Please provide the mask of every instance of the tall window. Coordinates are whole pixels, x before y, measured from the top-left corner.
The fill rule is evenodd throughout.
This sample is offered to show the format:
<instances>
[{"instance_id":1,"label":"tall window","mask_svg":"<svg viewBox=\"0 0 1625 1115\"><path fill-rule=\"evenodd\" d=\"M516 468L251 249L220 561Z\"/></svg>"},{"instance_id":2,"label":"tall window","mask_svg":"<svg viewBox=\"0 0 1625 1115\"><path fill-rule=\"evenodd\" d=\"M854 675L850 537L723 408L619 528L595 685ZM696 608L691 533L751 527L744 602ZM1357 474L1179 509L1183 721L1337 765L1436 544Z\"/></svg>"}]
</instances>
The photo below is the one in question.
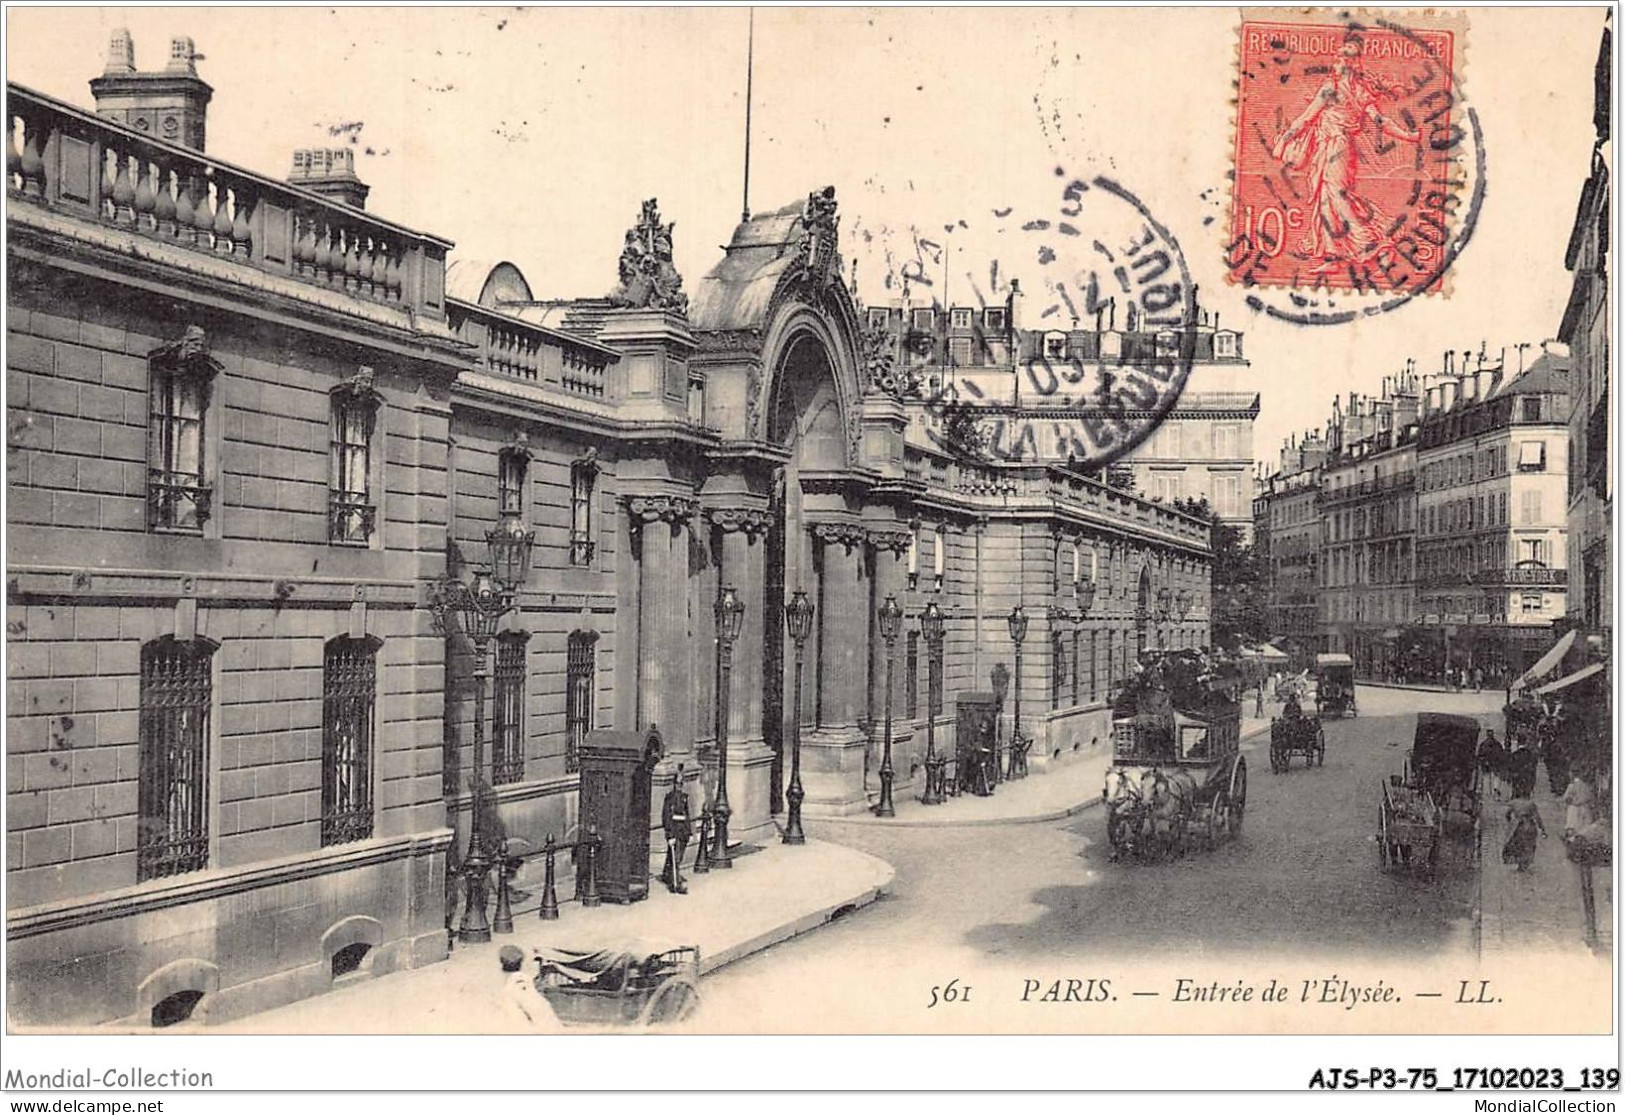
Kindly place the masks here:
<instances>
[{"instance_id":1,"label":"tall window","mask_svg":"<svg viewBox=\"0 0 1625 1115\"><path fill-rule=\"evenodd\" d=\"M212 490L206 466L206 426L210 389L220 366L209 356L205 335L199 327L190 327L181 341L160 348L149 357L148 526L155 530L201 533L212 512Z\"/></svg>"},{"instance_id":2,"label":"tall window","mask_svg":"<svg viewBox=\"0 0 1625 1115\"><path fill-rule=\"evenodd\" d=\"M216 645L206 640L178 641L168 635L143 645L141 655L138 784L137 882L199 870L207 865L208 850L207 785L207 752L212 704L212 655Z\"/></svg>"},{"instance_id":3,"label":"tall window","mask_svg":"<svg viewBox=\"0 0 1625 1115\"><path fill-rule=\"evenodd\" d=\"M595 682L595 648L597 637L596 632L576 631L569 636L567 648L566 701L566 771L572 773L579 770L580 751L586 735L592 729Z\"/></svg>"},{"instance_id":4,"label":"tall window","mask_svg":"<svg viewBox=\"0 0 1625 1115\"><path fill-rule=\"evenodd\" d=\"M1071 699L1074 706L1079 705L1081 694L1081 631L1074 628L1072 644L1072 690Z\"/></svg>"},{"instance_id":5,"label":"tall window","mask_svg":"<svg viewBox=\"0 0 1625 1115\"><path fill-rule=\"evenodd\" d=\"M355 639L343 637L328 641L324 655L321 843L326 846L366 839L373 835L372 778L376 683L376 656L380 641L374 638Z\"/></svg>"},{"instance_id":6,"label":"tall window","mask_svg":"<svg viewBox=\"0 0 1625 1115\"><path fill-rule=\"evenodd\" d=\"M520 434L514 441L500 452L498 458L498 513L503 519L511 518L523 521L525 516L524 500L531 454L525 436Z\"/></svg>"},{"instance_id":7,"label":"tall window","mask_svg":"<svg viewBox=\"0 0 1625 1115\"><path fill-rule=\"evenodd\" d=\"M592 565L595 549L593 502L597 473L596 461L590 458L573 463L571 471L571 514L570 559L572 565L587 566Z\"/></svg>"},{"instance_id":8,"label":"tall window","mask_svg":"<svg viewBox=\"0 0 1625 1115\"><path fill-rule=\"evenodd\" d=\"M1064 637L1060 631L1054 631L1051 637L1052 670L1051 675L1051 711L1060 709L1066 673L1066 649Z\"/></svg>"},{"instance_id":9,"label":"tall window","mask_svg":"<svg viewBox=\"0 0 1625 1115\"><path fill-rule=\"evenodd\" d=\"M363 367L358 374L333 391L331 404L330 447L329 538L331 542L364 546L372 540L376 524L376 509L372 471L372 445L380 399L373 390L371 369Z\"/></svg>"},{"instance_id":10,"label":"tall window","mask_svg":"<svg viewBox=\"0 0 1625 1115\"><path fill-rule=\"evenodd\" d=\"M1099 631L1091 631L1090 638L1089 700L1091 704L1098 699L1099 689Z\"/></svg>"},{"instance_id":11,"label":"tall window","mask_svg":"<svg viewBox=\"0 0 1625 1115\"><path fill-rule=\"evenodd\" d=\"M906 645L906 716L911 719L918 716L918 653L920 632L910 630L907 634Z\"/></svg>"},{"instance_id":12,"label":"tall window","mask_svg":"<svg viewBox=\"0 0 1625 1115\"><path fill-rule=\"evenodd\" d=\"M524 719L527 637L519 632L499 636L496 648L493 690L493 784L499 785L521 782L524 775Z\"/></svg>"}]
</instances>

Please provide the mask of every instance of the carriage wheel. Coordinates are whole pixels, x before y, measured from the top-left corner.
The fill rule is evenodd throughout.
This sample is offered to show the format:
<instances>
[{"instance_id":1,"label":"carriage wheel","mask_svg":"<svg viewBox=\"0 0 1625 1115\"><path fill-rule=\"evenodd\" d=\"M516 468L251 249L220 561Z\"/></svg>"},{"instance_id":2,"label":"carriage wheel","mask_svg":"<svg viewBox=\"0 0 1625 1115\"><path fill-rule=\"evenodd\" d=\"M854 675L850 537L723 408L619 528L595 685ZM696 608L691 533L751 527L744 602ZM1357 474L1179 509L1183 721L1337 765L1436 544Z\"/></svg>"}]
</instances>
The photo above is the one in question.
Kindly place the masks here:
<instances>
[{"instance_id":1,"label":"carriage wheel","mask_svg":"<svg viewBox=\"0 0 1625 1115\"><path fill-rule=\"evenodd\" d=\"M1247 774L1245 760L1238 756L1232 774L1229 792L1227 825L1232 836L1239 836L1242 828L1245 812L1247 793Z\"/></svg>"},{"instance_id":2,"label":"carriage wheel","mask_svg":"<svg viewBox=\"0 0 1625 1115\"><path fill-rule=\"evenodd\" d=\"M646 1026L671 1025L689 1019L700 1005L700 994L696 985L686 978L675 977L666 981L655 991L639 1016L639 1025Z\"/></svg>"},{"instance_id":3,"label":"carriage wheel","mask_svg":"<svg viewBox=\"0 0 1625 1115\"><path fill-rule=\"evenodd\" d=\"M1223 802L1224 792L1221 790L1214 795L1206 811L1205 822L1205 841L1210 850L1217 847L1224 835L1225 817Z\"/></svg>"}]
</instances>

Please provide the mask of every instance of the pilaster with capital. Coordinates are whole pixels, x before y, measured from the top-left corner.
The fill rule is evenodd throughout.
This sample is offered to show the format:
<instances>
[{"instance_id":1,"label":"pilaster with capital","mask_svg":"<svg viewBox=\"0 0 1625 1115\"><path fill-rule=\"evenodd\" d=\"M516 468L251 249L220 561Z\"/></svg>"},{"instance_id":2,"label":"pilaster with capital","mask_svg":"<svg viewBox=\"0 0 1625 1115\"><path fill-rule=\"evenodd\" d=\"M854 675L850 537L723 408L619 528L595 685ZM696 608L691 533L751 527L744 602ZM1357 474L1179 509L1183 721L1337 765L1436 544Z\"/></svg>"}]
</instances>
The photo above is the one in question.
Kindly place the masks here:
<instances>
[{"instance_id":1,"label":"pilaster with capital","mask_svg":"<svg viewBox=\"0 0 1625 1115\"><path fill-rule=\"evenodd\" d=\"M822 546L825 611L820 627L822 634L824 676L821 724L826 727L845 727L857 725L864 711L865 657L864 645L871 629L867 588L864 582L864 564L867 533L860 524L842 521L813 522L809 528L816 543Z\"/></svg>"},{"instance_id":2,"label":"pilaster with capital","mask_svg":"<svg viewBox=\"0 0 1625 1115\"><path fill-rule=\"evenodd\" d=\"M626 505L631 526L640 536L638 658L638 684L640 697L640 728L658 724L670 752L692 750L692 688L688 677L692 657L686 644L688 525L698 506L697 499L662 493L627 496ZM685 700L690 706L684 715Z\"/></svg>"}]
</instances>

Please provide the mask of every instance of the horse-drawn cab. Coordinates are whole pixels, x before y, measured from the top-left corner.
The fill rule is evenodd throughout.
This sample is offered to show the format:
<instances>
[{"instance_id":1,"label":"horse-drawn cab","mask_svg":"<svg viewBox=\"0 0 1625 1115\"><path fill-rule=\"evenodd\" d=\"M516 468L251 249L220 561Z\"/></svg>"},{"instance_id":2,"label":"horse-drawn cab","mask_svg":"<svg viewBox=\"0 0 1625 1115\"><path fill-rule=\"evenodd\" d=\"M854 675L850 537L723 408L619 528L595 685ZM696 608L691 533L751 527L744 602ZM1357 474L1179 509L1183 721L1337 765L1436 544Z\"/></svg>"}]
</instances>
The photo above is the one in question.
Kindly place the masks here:
<instances>
[{"instance_id":1,"label":"horse-drawn cab","mask_svg":"<svg viewBox=\"0 0 1625 1115\"><path fill-rule=\"evenodd\" d=\"M1245 809L1247 770L1239 752L1240 676L1224 669L1225 664L1196 651L1154 652L1142 656L1142 669L1126 685L1114 707L1112 764L1102 793L1107 807L1107 832L1114 858L1126 853L1141 857L1183 853L1194 835L1215 846L1224 835L1239 833Z\"/></svg>"},{"instance_id":2,"label":"horse-drawn cab","mask_svg":"<svg viewBox=\"0 0 1625 1115\"><path fill-rule=\"evenodd\" d=\"M1296 694L1289 694L1281 716L1272 718L1270 758L1272 772L1279 774L1289 770L1293 755L1303 755L1306 765L1324 765L1325 741L1324 730L1318 717L1305 716Z\"/></svg>"},{"instance_id":3,"label":"horse-drawn cab","mask_svg":"<svg viewBox=\"0 0 1625 1115\"><path fill-rule=\"evenodd\" d=\"M1317 686L1316 691L1317 713L1321 715L1357 715L1356 694L1353 672L1354 666L1352 658L1348 654L1329 653L1317 655L1316 663Z\"/></svg>"}]
</instances>

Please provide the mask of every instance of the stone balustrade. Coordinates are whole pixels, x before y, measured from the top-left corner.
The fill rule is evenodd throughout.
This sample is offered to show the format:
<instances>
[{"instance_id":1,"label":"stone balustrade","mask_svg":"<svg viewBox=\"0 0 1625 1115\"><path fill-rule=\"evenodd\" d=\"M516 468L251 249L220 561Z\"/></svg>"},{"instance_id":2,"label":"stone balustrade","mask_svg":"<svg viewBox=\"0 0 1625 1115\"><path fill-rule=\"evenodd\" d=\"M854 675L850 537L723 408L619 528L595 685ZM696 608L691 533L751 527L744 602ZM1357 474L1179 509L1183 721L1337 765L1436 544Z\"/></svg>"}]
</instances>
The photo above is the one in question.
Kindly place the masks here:
<instances>
[{"instance_id":1,"label":"stone balustrade","mask_svg":"<svg viewBox=\"0 0 1625 1115\"><path fill-rule=\"evenodd\" d=\"M432 318L444 318L444 270L449 241L412 231L311 192L228 164L192 149L164 142L15 84L7 85L7 197L145 236L159 242L226 259L372 303L403 307Z\"/></svg>"}]
</instances>

